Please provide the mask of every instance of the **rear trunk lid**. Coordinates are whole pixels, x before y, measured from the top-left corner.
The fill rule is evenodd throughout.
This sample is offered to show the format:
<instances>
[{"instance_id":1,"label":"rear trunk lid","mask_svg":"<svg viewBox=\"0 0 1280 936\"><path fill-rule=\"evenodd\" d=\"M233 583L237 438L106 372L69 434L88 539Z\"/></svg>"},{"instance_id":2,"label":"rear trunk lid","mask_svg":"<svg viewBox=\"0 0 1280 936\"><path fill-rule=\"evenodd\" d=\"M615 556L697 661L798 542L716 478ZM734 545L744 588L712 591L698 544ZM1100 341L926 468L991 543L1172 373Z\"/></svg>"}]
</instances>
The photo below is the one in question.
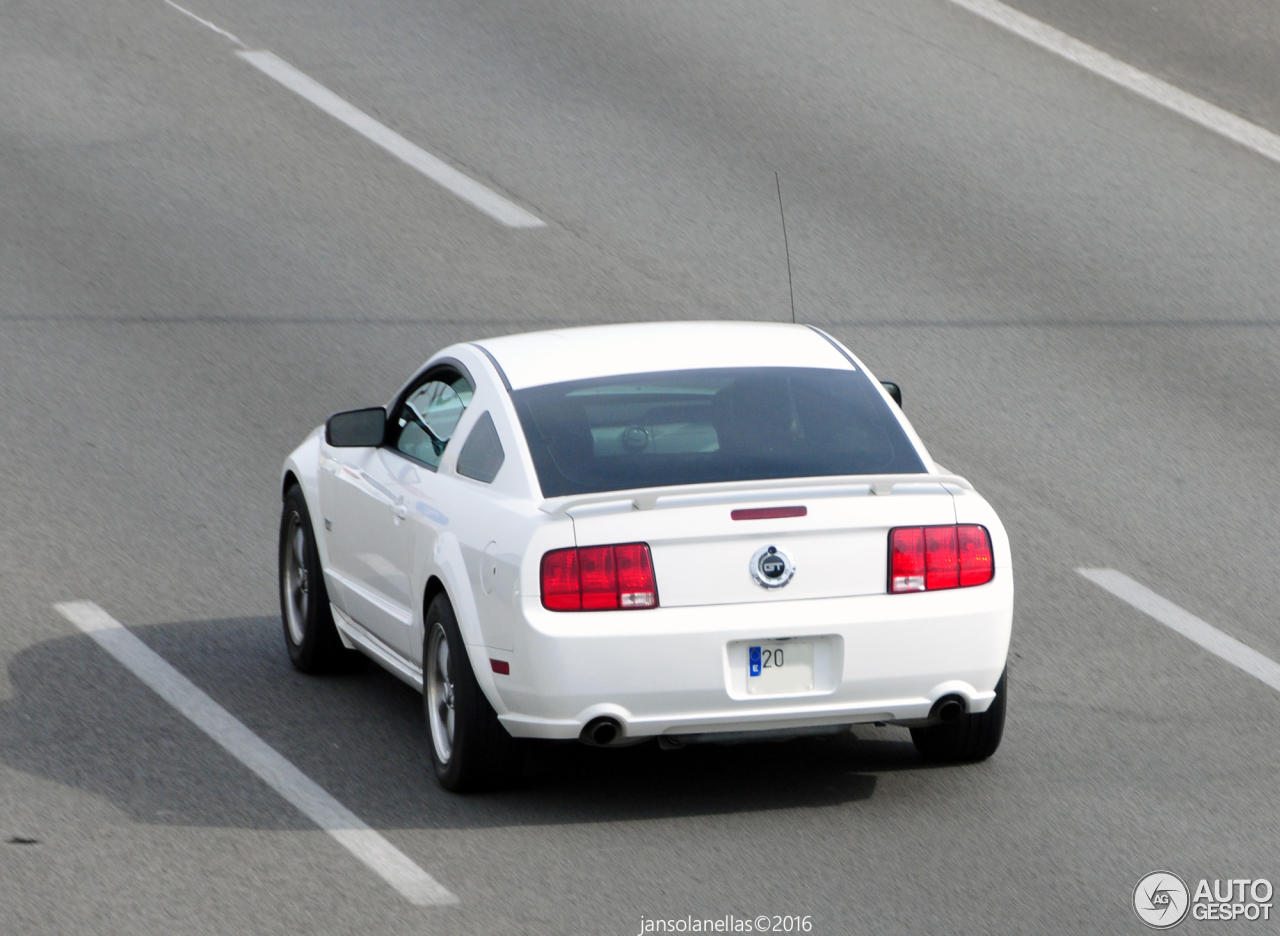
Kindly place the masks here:
<instances>
[{"instance_id":1,"label":"rear trunk lid","mask_svg":"<svg viewBox=\"0 0 1280 936\"><path fill-rule=\"evenodd\" d=\"M568 507L579 547L644 541L651 547L660 607L675 607L884 594L887 590L888 531L894 527L955 523L954 501L945 484L933 480L877 484L858 484L785 490L677 494ZM804 508L803 515L755 519L750 517L769 508ZM778 573L778 558L791 565L793 573L784 586L767 587L778 581L767 573ZM760 574L761 558L768 553L766 574Z\"/></svg>"}]
</instances>

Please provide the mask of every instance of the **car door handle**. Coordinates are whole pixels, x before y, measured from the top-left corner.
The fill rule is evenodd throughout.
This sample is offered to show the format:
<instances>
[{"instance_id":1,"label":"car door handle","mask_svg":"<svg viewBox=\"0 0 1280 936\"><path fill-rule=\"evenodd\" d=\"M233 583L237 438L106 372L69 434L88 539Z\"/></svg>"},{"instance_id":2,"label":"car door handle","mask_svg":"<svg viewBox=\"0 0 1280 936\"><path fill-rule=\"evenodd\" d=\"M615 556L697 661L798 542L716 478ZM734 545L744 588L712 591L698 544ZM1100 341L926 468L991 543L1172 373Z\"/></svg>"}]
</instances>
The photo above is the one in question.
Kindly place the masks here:
<instances>
[{"instance_id":1,"label":"car door handle","mask_svg":"<svg viewBox=\"0 0 1280 936\"><path fill-rule=\"evenodd\" d=\"M392 511L397 518L402 520L406 518L408 513L408 509L406 505L402 503L400 503L393 506Z\"/></svg>"}]
</instances>

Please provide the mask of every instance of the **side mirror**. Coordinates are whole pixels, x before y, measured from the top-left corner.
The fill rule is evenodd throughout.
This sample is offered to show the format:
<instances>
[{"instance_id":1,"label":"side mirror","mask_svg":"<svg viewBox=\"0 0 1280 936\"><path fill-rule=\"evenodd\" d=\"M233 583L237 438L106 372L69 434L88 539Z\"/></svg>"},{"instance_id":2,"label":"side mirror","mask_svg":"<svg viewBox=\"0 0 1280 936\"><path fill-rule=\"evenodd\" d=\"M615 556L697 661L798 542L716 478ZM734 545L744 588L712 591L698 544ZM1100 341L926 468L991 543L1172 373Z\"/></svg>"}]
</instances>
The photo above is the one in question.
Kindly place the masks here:
<instances>
[{"instance_id":1,"label":"side mirror","mask_svg":"<svg viewBox=\"0 0 1280 936\"><path fill-rule=\"evenodd\" d=\"M881 384L900 409L902 408L902 396L900 387L897 383L890 381L881 381Z\"/></svg>"},{"instance_id":2,"label":"side mirror","mask_svg":"<svg viewBox=\"0 0 1280 936\"><path fill-rule=\"evenodd\" d=\"M325 438L329 445L337 447L375 447L381 445L385 437L387 415L384 407L373 407L335 413L326 421Z\"/></svg>"}]
</instances>

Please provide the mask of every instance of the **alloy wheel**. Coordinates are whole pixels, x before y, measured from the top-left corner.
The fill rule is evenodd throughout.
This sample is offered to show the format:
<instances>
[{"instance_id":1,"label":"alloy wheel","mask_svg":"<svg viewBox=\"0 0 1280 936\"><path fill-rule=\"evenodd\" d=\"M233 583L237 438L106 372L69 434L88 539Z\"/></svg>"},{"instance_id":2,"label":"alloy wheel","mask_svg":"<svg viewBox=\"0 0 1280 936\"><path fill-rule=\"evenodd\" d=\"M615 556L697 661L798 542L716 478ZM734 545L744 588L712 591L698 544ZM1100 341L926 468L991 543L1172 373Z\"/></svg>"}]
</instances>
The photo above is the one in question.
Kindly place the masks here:
<instances>
[{"instance_id":1,"label":"alloy wheel","mask_svg":"<svg viewBox=\"0 0 1280 936\"><path fill-rule=\"evenodd\" d=\"M286 599L287 624L290 638L299 647L305 639L305 629L310 598L308 576L305 557L306 545L306 536L301 518L296 511L289 516L287 539L288 547L283 570Z\"/></svg>"},{"instance_id":2,"label":"alloy wheel","mask_svg":"<svg viewBox=\"0 0 1280 936\"><path fill-rule=\"evenodd\" d=\"M450 659L449 646L445 629L441 623L435 622L427 643L427 656L424 677L426 683L427 705L431 737L440 764L447 764L452 756L455 726L454 688L449 669Z\"/></svg>"}]
</instances>

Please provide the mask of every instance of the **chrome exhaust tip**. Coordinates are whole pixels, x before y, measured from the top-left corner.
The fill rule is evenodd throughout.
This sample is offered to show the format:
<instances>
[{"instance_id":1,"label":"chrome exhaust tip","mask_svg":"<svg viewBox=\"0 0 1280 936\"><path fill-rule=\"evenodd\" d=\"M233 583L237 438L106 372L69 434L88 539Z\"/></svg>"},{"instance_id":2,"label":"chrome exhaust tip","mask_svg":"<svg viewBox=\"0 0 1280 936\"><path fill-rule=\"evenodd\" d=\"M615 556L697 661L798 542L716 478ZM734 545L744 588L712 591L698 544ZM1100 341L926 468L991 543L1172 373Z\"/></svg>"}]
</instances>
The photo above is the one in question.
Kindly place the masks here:
<instances>
[{"instance_id":1,"label":"chrome exhaust tip","mask_svg":"<svg viewBox=\"0 0 1280 936\"><path fill-rule=\"evenodd\" d=\"M929 720L944 723L954 722L967 712L967 703L963 698L957 695L949 695L941 698L934 703Z\"/></svg>"},{"instance_id":2,"label":"chrome exhaust tip","mask_svg":"<svg viewBox=\"0 0 1280 936\"><path fill-rule=\"evenodd\" d=\"M622 737L623 733L622 725L617 719L610 716L599 716L589 721L584 727L580 735L580 741L591 746L604 747L609 746Z\"/></svg>"}]
</instances>

